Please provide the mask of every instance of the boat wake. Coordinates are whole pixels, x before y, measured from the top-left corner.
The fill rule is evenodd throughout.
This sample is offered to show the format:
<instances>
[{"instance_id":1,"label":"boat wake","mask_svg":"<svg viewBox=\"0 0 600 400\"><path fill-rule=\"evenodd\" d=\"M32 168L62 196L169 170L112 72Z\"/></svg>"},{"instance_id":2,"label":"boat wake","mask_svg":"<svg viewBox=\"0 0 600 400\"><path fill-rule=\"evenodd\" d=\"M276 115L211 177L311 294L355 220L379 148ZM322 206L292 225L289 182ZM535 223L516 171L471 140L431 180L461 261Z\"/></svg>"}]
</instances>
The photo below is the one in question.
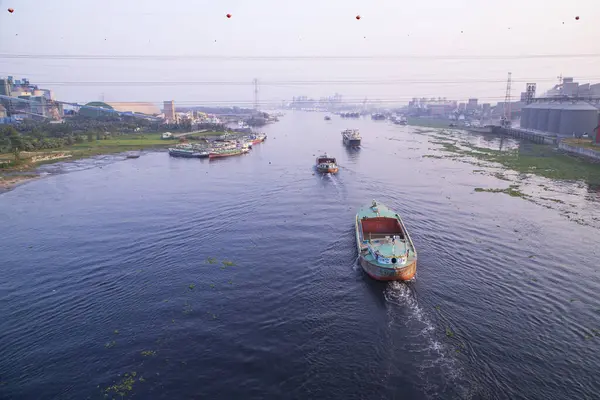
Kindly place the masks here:
<instances>
[{"instance_id":1,"label":"boat wake","mask_svg":"<svg viewBox=\"0 0 600 400\"><path fill-rule=\"evenodd\" d=\"M408 335L415 336L422 340L409 341L401 340L399 345L392 347L400 347L403 353L412 353L415 359L421 359L421 364L418 369L417 374L420 379L418 384L428 398L442 398L450 392L456 391L459 398L470 398L468 389L464 384L463 372L458 362L451 354L452 350L438 338L442 335L436 332L436 327L426 313L419 304L415 292L410 283L406 283L394 281L390 283L384 292L384 298L390 305L387 310L389 335L392 339L397 331L409 332Z\"/></svg>"}]
</instances>

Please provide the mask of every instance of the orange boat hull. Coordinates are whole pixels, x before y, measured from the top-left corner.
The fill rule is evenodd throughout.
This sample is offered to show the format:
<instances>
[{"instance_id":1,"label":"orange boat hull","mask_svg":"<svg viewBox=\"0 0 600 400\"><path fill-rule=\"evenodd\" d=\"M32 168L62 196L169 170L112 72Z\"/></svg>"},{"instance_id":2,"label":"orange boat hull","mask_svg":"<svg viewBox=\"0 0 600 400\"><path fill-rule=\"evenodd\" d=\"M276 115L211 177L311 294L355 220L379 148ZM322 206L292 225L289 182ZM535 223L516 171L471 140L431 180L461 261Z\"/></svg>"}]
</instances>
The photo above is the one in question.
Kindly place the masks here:
<instances>
[{"instance_id":1,"label":"orange boat hull","mask_svg":"<svg viewBox=\"0 0 600 400\"><path fill-rule=\"evenodd\" d=\"M318 168L318 171L322 173L333 173L333 174L337 173L339 169L337 168Z\"/></svg>"},{"instance_id":2,"label":"orange boat hull","mask_svg":"<svg viewBox=\"0 0 600 400\"><path fill-rule=\"evenodd\" d=\"M415 260L403 267L399 268L384 268L370 263L361 256L360 259L360 263L364 271L373 279L383 281L408 281L413 279L416 274L416 267L417 261Z\"/></svg>"}]
</instances>

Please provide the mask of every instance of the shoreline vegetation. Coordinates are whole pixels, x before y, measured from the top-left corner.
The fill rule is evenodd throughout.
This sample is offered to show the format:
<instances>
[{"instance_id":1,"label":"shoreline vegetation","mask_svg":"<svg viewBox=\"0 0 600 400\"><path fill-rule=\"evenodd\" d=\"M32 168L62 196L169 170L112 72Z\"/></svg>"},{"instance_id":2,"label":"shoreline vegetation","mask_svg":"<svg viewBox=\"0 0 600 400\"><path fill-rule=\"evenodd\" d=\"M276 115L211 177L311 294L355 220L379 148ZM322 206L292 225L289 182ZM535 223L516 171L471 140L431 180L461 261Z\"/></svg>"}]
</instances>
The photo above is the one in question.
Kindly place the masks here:
<instances>
[{"instance_id":1,"label":"shoreline vegetation","mask_svg":"<svg viewBox=\"0 0 600 400\"><path fill-rule=\"evenodd\" d=\"M19 154L17 159L15 153L0 153L0 193L8 191L26 182L39 178L39 174L34 172L40 165L87 158L100 155L124 153L130 151L165 149L178 143L178 139L161 139L161 133L137 133L115 136L110 138L83 142L60 148L27 152L22 150ZM193 133L193 138L198 138L221 135L225 132L208 131L199 133ZM235 135L235 132L227 132Z\"/></svg>"}]
</instances>

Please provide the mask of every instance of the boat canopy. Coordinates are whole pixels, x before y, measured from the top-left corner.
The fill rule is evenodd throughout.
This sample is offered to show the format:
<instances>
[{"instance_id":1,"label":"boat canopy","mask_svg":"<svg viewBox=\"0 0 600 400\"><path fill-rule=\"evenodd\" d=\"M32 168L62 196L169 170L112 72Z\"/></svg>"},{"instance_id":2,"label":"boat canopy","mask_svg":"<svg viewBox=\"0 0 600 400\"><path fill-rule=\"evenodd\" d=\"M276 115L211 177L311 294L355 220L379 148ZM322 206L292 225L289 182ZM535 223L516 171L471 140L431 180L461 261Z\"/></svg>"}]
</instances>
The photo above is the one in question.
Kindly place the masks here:
<instances>
[{"instance_id":1,"label":"boat canopy","mask_svg":"<svg viewBox=\"0 0 600 400\"><path fill-rule=\"evenodd\" d=\"M326 156L321 156L317 158L317 162L318 164L325 163L336 163L336 159L332 157Z\"/></svg>"},{"instance_id":2,"label":"boat canopy","mask_svg":"<svg viewBox=\"0 0 600 400\"><path fill-rule=\"evenodd\" d=\"M378 217L370 218L364 217L361 222L363 237L365 240L369 240L390 237L399 237L402 241L404 238L404 234L402 228L398 219L389 217Z\"/></svg>"}]
</instances>

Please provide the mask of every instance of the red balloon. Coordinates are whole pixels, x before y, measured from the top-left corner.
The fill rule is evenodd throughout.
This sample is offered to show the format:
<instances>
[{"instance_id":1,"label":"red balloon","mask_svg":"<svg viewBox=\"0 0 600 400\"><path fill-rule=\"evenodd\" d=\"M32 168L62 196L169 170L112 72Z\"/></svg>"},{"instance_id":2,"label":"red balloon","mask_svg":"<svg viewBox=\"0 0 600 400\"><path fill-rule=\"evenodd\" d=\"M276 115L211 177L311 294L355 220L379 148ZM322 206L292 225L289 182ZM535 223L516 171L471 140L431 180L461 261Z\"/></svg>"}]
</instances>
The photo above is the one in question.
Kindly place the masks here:
<instances>
[{"instance_id":1,"label":"red balloon","mask_svg":"<svg viewBox=\"0 0 600 400\"><path fill-rule=\"evenodd\" d=\"M360 14L359 16L358 14L356 17L357 20L360 20L361 18Z\"/></svg>"},{"instance_id":2,"label":"red balloon","mask_svg":"<svg viewBox=\"0 0 600 400\"><path fill-rule=\"evenodd\" d=\"M578 20L579 20L579 16L576 16L575 19Z\"/></svg>"},{"instance_id":3,"label":"red balloon","mask_svg":"<svg viewBox=\"0 0 600 400\"><path fill-rule=\"evenodd\" d=\"M8 12L11 13L15 12L14 11L14 9L10 8L8 8Z\"/></svg>"},{"instance_id":4,"label":"red balloon","mask_svg":"<svg viewBox=\"0 0 600 400\"><path fill-rule=\"evenodd\" d=\"M226 13L226 16L227 18L231 18L232 15L228 13L227 15Z\"/></svg>"}]
</instances>

